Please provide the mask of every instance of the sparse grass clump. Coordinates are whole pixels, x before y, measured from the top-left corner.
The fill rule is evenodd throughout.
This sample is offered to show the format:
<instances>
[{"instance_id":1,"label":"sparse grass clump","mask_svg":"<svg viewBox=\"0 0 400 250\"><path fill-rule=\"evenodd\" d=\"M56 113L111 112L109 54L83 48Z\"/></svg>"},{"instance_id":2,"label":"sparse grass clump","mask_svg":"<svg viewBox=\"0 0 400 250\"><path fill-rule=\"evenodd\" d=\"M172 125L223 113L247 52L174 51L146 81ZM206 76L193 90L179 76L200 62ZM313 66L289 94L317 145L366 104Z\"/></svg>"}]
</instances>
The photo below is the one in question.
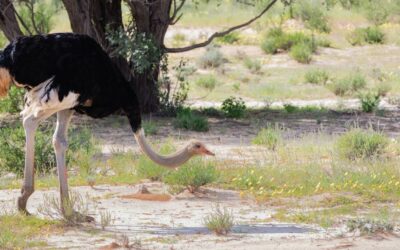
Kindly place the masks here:
<instances>
[{"instance_id":1,"label":"sparse grass clump","mask_svg":"<svg viewBox=\"0 0 400 250\"><path fill-rule=\"evenodd\" d=\"M144 130L146 135L153 135L157 134L158 130L156 123L151 121L143 121L142 124L142 126Z\"/></svg>"},{"instance_id":2,"label":"sparse grass clump","mask_svg":"<svg viewBox=\"0 0 400 250\"><path fill-rule=\"evenodd\" d=\"M224 113L226 117L233 118L242 118L245 114L246 110L246 106L244 102L241 98L231 97L229 98L228 98L223 101L221 109Z\"/></svg>"},{"instance_id":3,"label":"sparse grass clump","mask_svg":"<svg viewBox=\"0 0 400 250\"><path fill-rule=\"evenodd\" d=\"M245 67L251 71L253 73L259 73L261 69L261 62L258 60L247 57L246 59L245 57L244 63Z\"/></svg>"},{"instance_id":4,"label":"sparse grass clump","mask_svg":"<svg viewBox=\"0 0 400 250\"><path fill-rule=\"evenodd\" d=\"M207 215L204 219L204 223L207 228L211 231L218 235L226 235L231 231L233 226L234 226L234 217L232 211L230 211L226 208L221 208L220 206L216 206L211 213Z\"/></svg>"},{"instance_id":5,"label":"sparse grass clump","mask_svg":"<svg viewBox=\"0 0 400 250\"><path fill-rule=\"evenodd\" d=\"M208 74L209 75L204 75L199 77L196 81L196 85L209 91L211 91L215 88L217 84L217 80L214 75Z\"/></svg>"},{"instance_id":6,"label":"sparse grass clump","mask_svg":"<svg viewBox=\"0 0 400 250\"><path fill-rule=\"evenodd\" d=\"M275 150L278 145L281 141L282 139L281 135L281 131L277 128L263 128L252 141L253 144L265 146L269 149L271 150Z\"/></svg>"},{"instance_id":7,"label":"sparse grass clump","mask_svg":"<svg viewBox=\"0 0 400 250\"><path fill-rule=\"evenodd\" d=\"M103 230L112 223L113 219L113 218L110 212L106 210L102 211L99 212L100 218L100 224Z\"/></svg>"},{"instance_id":8,"label":"sparse grass clump","mask_svg":"<svg viewBox=\"0 0 400 250\"><path fill-rule=\"evenodd\" d=\"M304 77L306 82L320 85L326 85L330 79L330 76L328 72L324 70L320 69L315 69L307 71Z\"/></svg>"},{"instance_id":9,"label":"sparse grass clump","mask_svg":"<svg viewBox=\"0 0 400 250\"><path fill-rule=\"evenodd\" d=\"M331 29L330 28L328 23L328 19L326 14L323 10L324 7L319 4L316 2L304 1L300 4L296 4L296 15L305 23L307 28L315 30L321 32L329 33Z\"/></svg>"},{"instance_id":10,"label":"sparse grass clump","mask_svg":"<svg viewBox=\"0 0 400 250\"><path fill-rule=\"evenodd\" d=\"M216 41L223 44L234 44L239 42L240 38L240 36L238 32L231 32L226 35L221 37L218 37L216 40Z\"/></svg>"},{"instance_id":11,"label":"sparse grass clump","mask_svg":"<svg viewBox=\"0 0 400 250\"><path fill-rule=\"evenodd\" d=\"M170 170L155 163L146 156L142 154L139 158L137 163L135 167L136 175L140 177L141 178L149 179L152 181L162 181L164 177L168 174ZM167 143L163 145L159 148L160 154L168 154L174 152L174 148L171 143Z\"/></svg>"},{"instance_id":12,"label":"sparse grass clump","mask_svg":"<svg viewBox=\"0 0 400 250\"><path fill-rule=\"evenodd\" d=\"M289 51L292 57L299 62L304 63L309 63L312 58L312 54L316 51L317 47L317 43L313 37L302 32L288 33L284 33L281 28L274 28L269 31L264 39L261 44L261 48L268 54L274 54L280 51Z\"/></svg>"},{"instance_id":13,"label":"sparse grass clump","mask_svg":"<svg viewBox=\"0 0 400 250\"><path fill-rule=\"evenodd\" d=\"M340 78L337 79L330 84L330 87L332 91L335 95L342 96L352 94L366 87L367 82L364 76L359 72L355 73L353 73L344 77Z\"/></svg>"},{"instance_id":14,"label":"sparse grass clump","mask_svg":"<svg viewBox=\"0 0 400 250\"><path fill-rule=\"evenodd\" d=\"M360 94L359 99L361 103L361 107L363 112L365 112L370 113L374 111L378 108L380 101L380 95L376 93L371 92L368 92Z\"/></svg>"},{"instance_id":15,"label":"sparse grass clump","mask_svg":"<svg viewBox=\"0 0 400 250\"><path fill-rule=\"evenodd\" d=\"M223 64L225 60L223 55L219 48L219 46L215 45L210 45L206 47L206 50L204 54L199 58L197 62L200 67L203 68L217 68Z\"/></svg>"},{"instance_id":16,"label":"sparse grass clump","mask_svg":"<svg viewBox=\"0 0 400 250\"><path fill-rule=\"evenodd\" d=\"M183 128L188 130L199 131L199 132L204 131L208 131L209 127L208 126L208 119L200 115L196 114L189 108L182 108L177 112L177 116L175 120L174 121L174 126L177 128Z\"/></svg>"},{"instance_id":17,"label":"sparse grass clump","mask_svg":"<svg viewBox=\"0 0 400 250\"><path fill-rule=\"evenodd\" d=\"M373 219L361 218L355 218L357 219L352 219L348 221L347 222L347 226L349 231L351 232L358 231L361 235L378 233L389 233L393 232L394 228L394 225L390 222L386 220Z\"/></svg>"},{"instance_id":18,"label":"sparse grass clump","mask_svg":"<svg viewBox=\"0 0 400 250\"><path fill-rule=\"evenodd\" d=\"M379 157L384 153L389 143L388 137L381 133L371 130L365 130L354 128L339 137L337 141L335 146L338 153L340 157L351 160L364 159Z\"/></svg>"},{"instance_id":19,"label":"sparse grass clump","mask_svg":"<svg viewBox=\"0 0 400 250\"><path fill-rule=\"evenodd\" d=\"M379 27L369 27L365 28L357 28L353 31L347 36L347 40L350 44L354 46L358 46L368 44L383 44L385 40L385 35L381 30Z\"/></svg>"},{"instance_id":20,"label":"sparse grass clump","mask_svg":"<svg viewBox=\"0 0 400 250\"><path fill-rule=\"evenodd\" d=\"M213 182L217 179L217 172L215 168L212 164L206 162L198 158L197 158L190 161L181 167L177 170L169 173L165 178L165 182L170 185L174 186L178 186L186 188L189 192L193 193L197 191L199 187L200 187Z\"/></svg>"},{"instance_id":21,"label":"sparse grass clump","mask_svg":"<svg viewBox=\"0 0 400 250\"><path fill-rule=\"evenodd\" d=\"M53 232L56 230L59 223L58 222L45 219L41 219L37 217L33 216L25 216L18 214L6 214L0 216L0 249L23 249L40 248L46 246L46 242L31 240L36 236L44 235L48 233Z\"/></svg>"}]
</instances>

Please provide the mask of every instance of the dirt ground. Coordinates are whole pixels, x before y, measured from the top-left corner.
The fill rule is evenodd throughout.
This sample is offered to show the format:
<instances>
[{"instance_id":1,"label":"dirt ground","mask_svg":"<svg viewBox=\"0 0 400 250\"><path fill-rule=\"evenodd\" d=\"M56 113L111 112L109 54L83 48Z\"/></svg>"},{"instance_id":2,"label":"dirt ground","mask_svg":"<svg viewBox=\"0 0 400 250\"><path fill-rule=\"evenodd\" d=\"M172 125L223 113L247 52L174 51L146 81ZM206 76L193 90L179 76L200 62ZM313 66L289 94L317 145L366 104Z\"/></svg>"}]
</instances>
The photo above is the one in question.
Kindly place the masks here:
<instances>
[{"instance_id":1,"label":"dirt ground","mask_svg":"<svg viewBox=\"0 0 400 250\"><path fill-rule=\"evenodd\" d=\"M237 192L215 189L205 189L195 195L184 193L174 197L168 201L155 201L132 199L123 197L137 192L141 185L145 185L151 193L162 194L166 192L166 187L160 183L146 183L134 186L98 186L94 189L89 187L75 187L73 190L92 198L89 203L91 211L95 211L92 215L97 219L95 224L84 225L80 227L66 228L64 232L46 236L41 238L48 243L48 249L113 249L112 246L122 245L122 239L128 236L130 244L134 244L137 249L286 249L396 249L400 243L400 239L394 236L383 235L367 238L344 233L343 228L338 228L327 230L314 226L267 222L274 210L268 207L256 203L252 200L240 198ZM216 205L220 205L231 210L235 217L236 224L233 229L232 233L227 236L217 236L207 230L204 226L203 219ZM32 213L36 213L36 209L43 201L43 195L58 195L56 189L36 191L29 201L28 206ZM19 190L1 190L0 195L1 199L0 206L8 208L14 208ZM99 211L108 211L112 216L114 220L111 225L101 231Z\"/></svg>"}]
</instances>

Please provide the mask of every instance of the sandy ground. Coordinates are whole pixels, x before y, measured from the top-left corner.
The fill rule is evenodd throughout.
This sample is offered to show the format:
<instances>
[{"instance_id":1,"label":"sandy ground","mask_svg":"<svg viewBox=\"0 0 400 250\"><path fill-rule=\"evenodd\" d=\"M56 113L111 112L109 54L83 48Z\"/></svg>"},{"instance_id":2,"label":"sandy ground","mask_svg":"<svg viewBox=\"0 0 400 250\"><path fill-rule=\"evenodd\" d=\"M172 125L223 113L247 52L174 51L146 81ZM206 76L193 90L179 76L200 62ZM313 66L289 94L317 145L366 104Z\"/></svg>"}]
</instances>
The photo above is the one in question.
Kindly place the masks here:
<instances>
[{"instance_id":1,"label":"sandy ground","mask_svg":"<svg viewBox=\"0 0 400 250\"><path fill-rule=\"evenodd\" d=\"M337 228L327 231L316 226L288 224L272 222L266 222L275 211L270 208L260 205L249 199L241 199L237 192L214 189L206 189L195 195L184 193L174 197L168 201L147 201L120 197L136 193L140 185L133 186L99 186L95 189L88 187L75 187L73 190L92 198L89 204L91 213L96 219L96 223L79 227L66 228L64 232L40 238L47 241L50 249L98 249L102 247L110 247L112 243L121 244L122 237L128 237L130 243L140 242L140 249L289 249L395 249L400 243L400 239L393 236L381 236L372 238L358 237L344 233L344 228ZM217 236L204 227L203 219L217 204L232 211L236 224L229 236ZM10 209L14 209L19 190L1 190L0 195L0 206ZM36 209L43 201L43 194L58 195L55 189L35 191L28 203L29 210L36 214ZM99 211L108 211L114 219L113 223L101 231ZM166 187L159 183L145 183L146 187L153 193L166 194Z\"/></svg>"}]
</instances>

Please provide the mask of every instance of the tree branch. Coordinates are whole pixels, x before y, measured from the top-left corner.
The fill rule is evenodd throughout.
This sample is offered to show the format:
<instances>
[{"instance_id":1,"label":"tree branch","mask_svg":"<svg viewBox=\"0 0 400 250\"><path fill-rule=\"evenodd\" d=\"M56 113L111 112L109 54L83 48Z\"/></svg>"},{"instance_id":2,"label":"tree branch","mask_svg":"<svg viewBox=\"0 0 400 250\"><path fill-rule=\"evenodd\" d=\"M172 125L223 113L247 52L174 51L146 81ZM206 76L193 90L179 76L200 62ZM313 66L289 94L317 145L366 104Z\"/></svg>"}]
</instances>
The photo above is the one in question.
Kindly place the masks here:
<instances>
[{"instance_id":1,"label":"tree branch","mask_svg":"<svg viewBox=\"0 0 400 250\"><path fill-rule=\"evenodd\" d=\"M165 52L170 53L177 53L189 51L198 48L204 47L210 44L215 38L224 36L235 30L242 28L249 25L258 19L266 13L278 0L272 0L262 11L261 13L248 21L239 25L235 26L232 27L224 31L213 33L206 41L196 44L194 44L190 46L178 48L167 48L164 44L164 48Z\"/></svg>"},{"instance_id":2,"label":"tree branch","mask_svg":"<svg viewBox=\"0 0 400 250\"><path fill-rule=\"evenodd\" d=\"M177 15L184 5L186 1L187 0L181 0L180 4L177 7L176 2L178 0L173 0L174 11L173 12L171 17L170 18L170 24L173 25L182 17L182 14L180 14L177 18Z\"/></svg>"}]
</instances>

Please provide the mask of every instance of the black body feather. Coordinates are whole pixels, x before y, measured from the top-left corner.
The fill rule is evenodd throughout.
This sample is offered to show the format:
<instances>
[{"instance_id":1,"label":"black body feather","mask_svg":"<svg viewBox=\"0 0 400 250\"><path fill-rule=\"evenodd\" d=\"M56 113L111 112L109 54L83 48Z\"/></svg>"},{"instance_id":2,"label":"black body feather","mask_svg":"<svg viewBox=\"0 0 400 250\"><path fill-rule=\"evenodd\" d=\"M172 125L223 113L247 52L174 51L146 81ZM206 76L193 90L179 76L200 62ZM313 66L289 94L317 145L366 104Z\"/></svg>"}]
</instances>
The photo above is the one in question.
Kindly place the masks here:
<instances>
[{"instance_id":1,"label":"black body feather","mask_svg":"<svg viewBox=\"0 0 400 250\"><path fill-rule=\"evenodd\" d=\"M78 105L74 107L75 111L97 118L104 117L122 109L127 115L135 133L141 124L140 109L136 94L129 85L121 73L98 43L88 36L84 35L68 33L57 33L59 34L37 35L17 38L6 47L0 57L0 67L7 68L15 81L30 89L53 77L53 80L48 91L57 90L60 101L71 92L79 94Z\"/></svg>"}]
</instances>

